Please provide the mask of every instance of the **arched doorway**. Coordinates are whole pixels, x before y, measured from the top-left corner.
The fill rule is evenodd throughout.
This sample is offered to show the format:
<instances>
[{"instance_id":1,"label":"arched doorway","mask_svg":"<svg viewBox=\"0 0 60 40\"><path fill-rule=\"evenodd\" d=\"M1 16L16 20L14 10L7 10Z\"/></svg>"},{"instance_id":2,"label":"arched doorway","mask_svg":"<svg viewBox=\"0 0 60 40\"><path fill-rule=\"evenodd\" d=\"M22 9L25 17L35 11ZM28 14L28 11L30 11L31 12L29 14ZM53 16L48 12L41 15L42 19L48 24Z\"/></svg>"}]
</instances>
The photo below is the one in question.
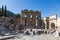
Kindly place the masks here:
<instances>
[{"instance_id":1,"label":"arched doorway","mask_svg":"<svg viewBox=\"0 0 60 40\"><path fill-rule=\"evenodd\" d=\"M51 23L51 28L55 29L55 24L53 23Z\"/></svg>"}]
</instances>

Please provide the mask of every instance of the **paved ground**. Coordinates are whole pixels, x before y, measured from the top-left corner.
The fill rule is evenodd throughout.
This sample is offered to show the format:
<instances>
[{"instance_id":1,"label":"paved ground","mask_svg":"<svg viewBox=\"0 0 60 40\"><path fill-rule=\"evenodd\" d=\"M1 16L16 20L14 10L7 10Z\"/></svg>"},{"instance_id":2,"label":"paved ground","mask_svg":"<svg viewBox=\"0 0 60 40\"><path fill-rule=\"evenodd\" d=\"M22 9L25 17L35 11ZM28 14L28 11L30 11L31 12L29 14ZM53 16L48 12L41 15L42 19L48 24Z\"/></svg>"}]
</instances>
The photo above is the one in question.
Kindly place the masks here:
<instances>
[{"instance_id":1,"label":"paved ground","mask_svg":"<svg viewBox=\"0 0 60 40\"><path fill-rule=\"evenodd\" d=\"M55 37L54 35L48 34L41 34L41 35L29 36L17 37L13 39L8 39L11 40L60 40L60 37Z\"/></svg>"}]
</instances>

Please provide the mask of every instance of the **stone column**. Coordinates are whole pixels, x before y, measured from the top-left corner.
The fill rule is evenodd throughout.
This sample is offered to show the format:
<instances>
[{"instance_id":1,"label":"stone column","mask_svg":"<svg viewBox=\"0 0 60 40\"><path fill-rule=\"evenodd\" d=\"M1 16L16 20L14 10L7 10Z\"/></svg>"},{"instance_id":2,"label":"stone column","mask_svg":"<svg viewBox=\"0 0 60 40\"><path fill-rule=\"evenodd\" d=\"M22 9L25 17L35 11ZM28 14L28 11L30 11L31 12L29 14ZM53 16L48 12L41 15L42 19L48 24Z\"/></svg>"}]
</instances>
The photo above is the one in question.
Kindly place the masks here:
<instances>
[{"instance_id":1,"label":"stone column","mask_svg":"<svg viewBox=\"0 0 60 40\"><path fill-rule=\"evenodd\" d=\"M51 20L49 20L49 29L51 29Z\"/></svg>"},{"instance_id":2,"label":"stone column","mask_svg":"<svg viewBox=\"0 0 60 40\"><path fill-rule=\"evenodd\" d=\"M47 29L47 25L45 20L45 29Z\"/></svg>"}]
</instances>

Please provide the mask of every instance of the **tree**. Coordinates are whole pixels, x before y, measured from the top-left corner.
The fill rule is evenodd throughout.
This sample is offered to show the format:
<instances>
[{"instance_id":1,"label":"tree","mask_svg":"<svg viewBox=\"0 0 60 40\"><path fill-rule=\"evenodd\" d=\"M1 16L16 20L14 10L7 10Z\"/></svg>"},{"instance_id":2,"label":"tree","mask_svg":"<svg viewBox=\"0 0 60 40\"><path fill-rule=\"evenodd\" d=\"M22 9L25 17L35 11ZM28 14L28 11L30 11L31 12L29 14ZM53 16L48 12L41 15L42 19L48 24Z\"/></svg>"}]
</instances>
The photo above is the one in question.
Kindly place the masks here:
<instances>
[{"instance_id":1,"label":"tree","mask_svg":"<svg viewBox=\"0 0 60 40\"><path fill-rule=\"evenodd\" d=\"M0 16L3 16L1 9L0 11Z\"/></svg>"},{"instance_id":2,"label":"tree","mask_svg":"<svg viewBox=\"0 0 60 40\"><path fill-rule=\"evenodd\" d=\"M2 8L0 11L0 16L3 16L4 10L3 5Z\"/></svg>"},{"instance_id":3,"label":"tree","mask_svg":"<svg viewBox=\"0 0 60 40\"><path fill-rule=\"evenodd\" d=\"M4 16L5 18L7 13L6 10L6 4L5 6L5 11L4 9L5 13L4 11Z\"/></svg>"},{"instance_id":4,"label":"tree","mask_svg":"<svg viewBox=\"0 0 60 40\"><path fill-rule=\"evenodd\" d=\"M4 10L4 7L2 5L2 9L0 11L0 16L2 16L6 17L6 5Z\"/></svg>"},{"instance_id":5,"label":"tree","mask_svg":"<svg viewBox=\"0 0 60 40\"><path fill-rule=\"evenodd\" d=\"M20 18L20 14L15 14L14 17L16 18Z\"/></svg>"}]
</instances>

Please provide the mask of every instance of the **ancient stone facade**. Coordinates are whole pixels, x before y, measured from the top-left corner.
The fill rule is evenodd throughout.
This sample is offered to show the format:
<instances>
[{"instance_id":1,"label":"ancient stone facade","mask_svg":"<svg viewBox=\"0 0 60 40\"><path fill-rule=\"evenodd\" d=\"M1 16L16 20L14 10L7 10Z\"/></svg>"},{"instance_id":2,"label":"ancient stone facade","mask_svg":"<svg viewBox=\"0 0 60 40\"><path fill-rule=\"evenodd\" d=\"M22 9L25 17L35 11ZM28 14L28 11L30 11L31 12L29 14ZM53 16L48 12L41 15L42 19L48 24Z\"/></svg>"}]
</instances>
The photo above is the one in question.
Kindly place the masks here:
<instances>
[{"instance_id":1,"label":"ancient stone facade","mask_svg":"<svg viewBox=\"0 0 60 40\"><path fill-rule=\"evenodd\" d=\"M57 25L57 16L56 15L52 15L52 16L44 18L45 28L48 29L55 29Z\"/></svg>"},{"instance_id":2,"label":"ancient stone facade","mask_svg":"<svg viewBox=\"0 0 60 40\"><path fill-rule=\"evenodd\" d=\"M21 18L21 23L19 24L21 24L23 28L40 28L41 24L41 12L37 11L29 10L24 9L26 10L22 10L21 13L21 15L20 20Z\"/></svg>"}]
</instances>

